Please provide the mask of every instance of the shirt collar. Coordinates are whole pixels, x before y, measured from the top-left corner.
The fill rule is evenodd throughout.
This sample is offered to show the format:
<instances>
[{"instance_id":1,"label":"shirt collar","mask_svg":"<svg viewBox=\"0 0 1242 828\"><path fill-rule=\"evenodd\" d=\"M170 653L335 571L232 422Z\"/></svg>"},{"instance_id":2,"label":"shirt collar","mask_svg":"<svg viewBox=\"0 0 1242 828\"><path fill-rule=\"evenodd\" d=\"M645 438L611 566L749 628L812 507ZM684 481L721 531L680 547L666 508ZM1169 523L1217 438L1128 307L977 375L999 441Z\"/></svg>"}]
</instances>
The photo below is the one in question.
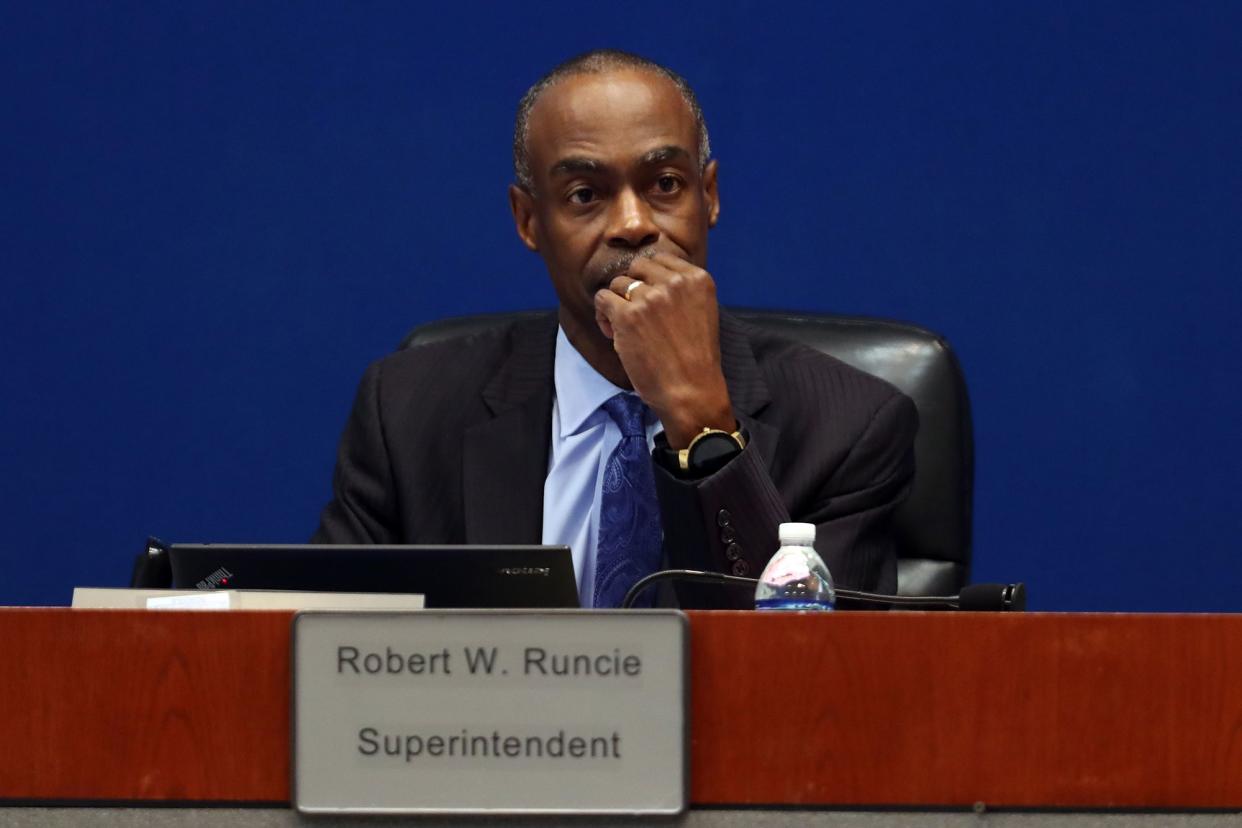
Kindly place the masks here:
<instances>
[{"instance_id":1,"label":"shirt collar","mask_svg":"<svg viewBox=\"0 0 1242 828\"><path fill-rule=\"evenodd\" d=\"M599 411L604 402L619 393L626 393L625 389L616 386L596 371L570 343L563 329L558 327L554 361L554 382L560 428L558 438L562 439L583 429L595 412Z\"/></svg>"}]
</instances>

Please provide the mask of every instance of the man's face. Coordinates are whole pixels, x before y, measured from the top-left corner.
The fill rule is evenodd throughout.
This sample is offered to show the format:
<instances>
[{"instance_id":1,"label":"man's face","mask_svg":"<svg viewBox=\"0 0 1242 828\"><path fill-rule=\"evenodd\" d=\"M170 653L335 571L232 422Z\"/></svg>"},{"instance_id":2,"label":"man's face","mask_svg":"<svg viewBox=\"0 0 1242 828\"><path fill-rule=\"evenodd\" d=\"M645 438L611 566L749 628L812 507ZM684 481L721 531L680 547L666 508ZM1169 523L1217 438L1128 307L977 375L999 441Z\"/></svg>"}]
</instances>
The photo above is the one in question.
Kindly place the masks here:
<instances>
[{"instance_id":1,"label":"man's face","mask_svg":"<svg viewBox=\"0 0 1242 828\"><path fill-rule=\"evenodd\" d=\"M542 254L562 306L562 322L595 336L593 294L626 270L633 258L663 250L705 268L708 229L715 224L718 211L715 161L700 173L697 126L693 114L673 83L659 75L638 69L567 77L543 93L529 116L528 148L534 195L513 188L511 198L519 234L527 246Z\"/></svg>"}]
</instances>

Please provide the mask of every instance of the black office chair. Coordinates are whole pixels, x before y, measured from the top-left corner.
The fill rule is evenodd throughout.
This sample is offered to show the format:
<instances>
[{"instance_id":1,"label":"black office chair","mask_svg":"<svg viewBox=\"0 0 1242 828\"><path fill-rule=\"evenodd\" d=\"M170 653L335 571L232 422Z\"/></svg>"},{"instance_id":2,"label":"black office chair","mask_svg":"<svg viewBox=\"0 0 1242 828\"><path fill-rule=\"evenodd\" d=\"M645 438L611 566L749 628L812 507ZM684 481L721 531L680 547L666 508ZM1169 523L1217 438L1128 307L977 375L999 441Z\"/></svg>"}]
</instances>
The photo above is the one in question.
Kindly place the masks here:
<instances>
[{"instance_id":1,"label":"black office chair","mask_svg":"<svg viewBox=\"0 0 1242 828\"><path fill-rule=\"evenodd\" d=\"M915 445L916 475L911 494L894 516L898 553L898 592L902 595L948 595L957 593L970 579L973 481L973 435L969 401L960 365L948 344L940 335L921 327L887 320L813 313L734 309L728 312L751 325L810 346L891 383L914 400L921 421ZM400 347L420 344L522 318L547 314L545 310L449 318L429 323L410 331Z\"/></svg>"}]
</instances>

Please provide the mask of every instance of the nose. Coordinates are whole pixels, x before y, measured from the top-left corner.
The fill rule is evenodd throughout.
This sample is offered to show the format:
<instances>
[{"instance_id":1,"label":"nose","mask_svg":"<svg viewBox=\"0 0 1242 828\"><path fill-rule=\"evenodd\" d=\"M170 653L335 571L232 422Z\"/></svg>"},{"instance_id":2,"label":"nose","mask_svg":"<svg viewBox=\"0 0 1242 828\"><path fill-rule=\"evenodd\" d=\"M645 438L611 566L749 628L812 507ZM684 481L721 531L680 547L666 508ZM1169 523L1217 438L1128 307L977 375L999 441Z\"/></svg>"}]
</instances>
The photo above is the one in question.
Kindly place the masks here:
<instances>
[{"instance_id":1,"label":"nose","mask_svg":"<svg viewBox=\"0 0 1242 828\"><path fill-rule=\"evenodd\" d=\"M608 234L608 246L619 248L641 248L655 243L659 237L659 229L654 222L650 206L636 193L631 189L625 188L614 201Z\"/></svg>"}]
</instances>

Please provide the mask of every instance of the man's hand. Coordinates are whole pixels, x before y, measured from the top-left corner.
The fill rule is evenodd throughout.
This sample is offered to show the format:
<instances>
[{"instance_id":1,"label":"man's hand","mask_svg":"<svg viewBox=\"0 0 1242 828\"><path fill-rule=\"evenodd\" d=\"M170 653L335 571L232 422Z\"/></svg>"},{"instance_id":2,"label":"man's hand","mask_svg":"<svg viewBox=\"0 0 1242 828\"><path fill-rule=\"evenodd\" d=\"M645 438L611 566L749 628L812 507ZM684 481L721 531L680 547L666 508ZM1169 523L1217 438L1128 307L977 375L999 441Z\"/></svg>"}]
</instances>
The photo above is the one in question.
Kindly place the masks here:
<instances>
[{"instance_id":1,"label":"man's hand","mask_svg":"<svg viewBox=\"0 0 1242 828\"><path fill-rule=\"evenodd\" d=\"M737 427L719 359L718 310L714 281L706 271L673 255L658 252L650 257L636 257L625 274L612 279L608 288L595 293L596 320L605 336L609 337L635 391L659 417L671 448L682 449L706 426L731 432Z\"/></svg>"}]
</instances>

